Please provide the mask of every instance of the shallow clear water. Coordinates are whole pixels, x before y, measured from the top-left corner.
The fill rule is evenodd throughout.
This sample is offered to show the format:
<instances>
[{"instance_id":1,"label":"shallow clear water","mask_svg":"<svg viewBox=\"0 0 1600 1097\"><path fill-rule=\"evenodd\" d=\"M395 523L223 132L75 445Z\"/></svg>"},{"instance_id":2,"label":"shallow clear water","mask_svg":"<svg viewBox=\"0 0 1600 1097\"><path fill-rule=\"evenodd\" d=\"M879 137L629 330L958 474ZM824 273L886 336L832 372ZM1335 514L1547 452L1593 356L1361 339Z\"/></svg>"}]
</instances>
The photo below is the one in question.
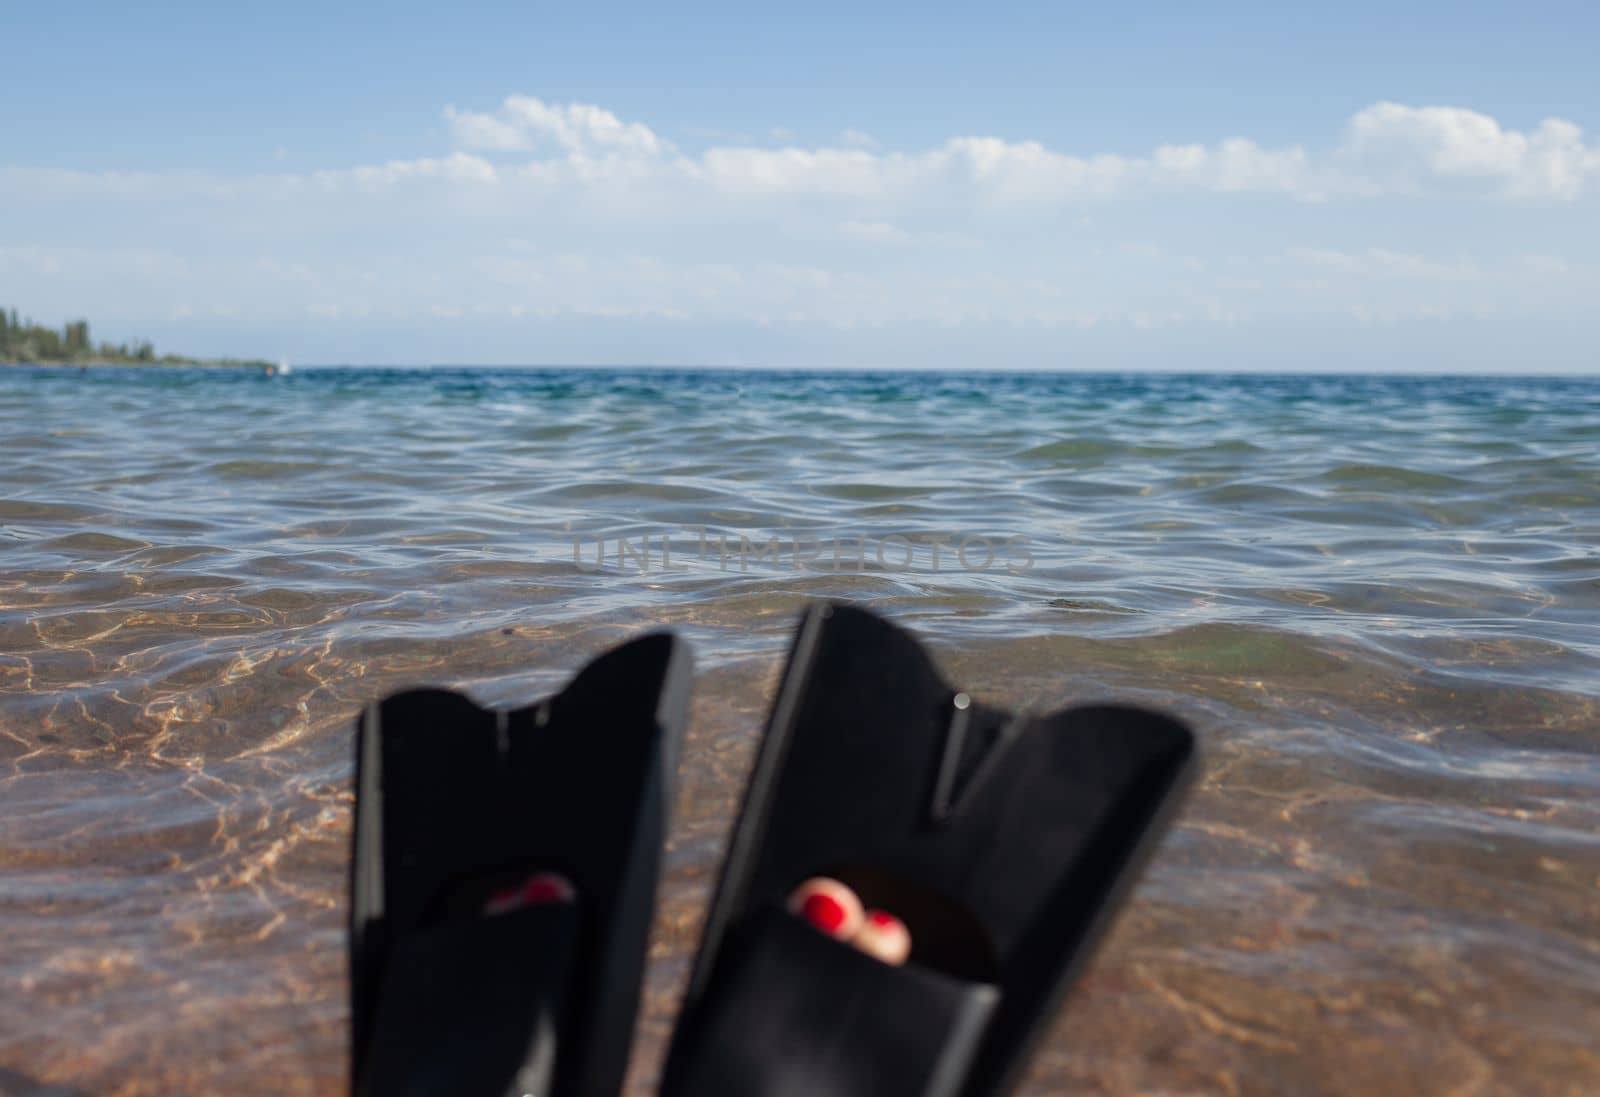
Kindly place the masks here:
<instances>
[{"instance_id":1,"label":"shallow clear water","mask_svg":"<svg viewBox=\"0 0 1600 1097\"><path fill-rule=\"evenodd\" d=\"M422 681L462 686L492 704L527 701L610 642L665 623L692 639L701 668L634 1082L647 1092L735 798L795 614L808 597L859 598L934 639L949 676L998 703L1041 707L1110 696L1161 706L1195 722L1206 746L1205 777L1037 1063L1028 1092L1594 1093L1600 1078L1600 379L847 375L696 372L306 370L275 379L216 371L0 370L0 1022L0 1092L35 1079L112 1094L340 1093L344 1076L343 902L352 717L364 701Z\"/></svg>"}]
</instances>

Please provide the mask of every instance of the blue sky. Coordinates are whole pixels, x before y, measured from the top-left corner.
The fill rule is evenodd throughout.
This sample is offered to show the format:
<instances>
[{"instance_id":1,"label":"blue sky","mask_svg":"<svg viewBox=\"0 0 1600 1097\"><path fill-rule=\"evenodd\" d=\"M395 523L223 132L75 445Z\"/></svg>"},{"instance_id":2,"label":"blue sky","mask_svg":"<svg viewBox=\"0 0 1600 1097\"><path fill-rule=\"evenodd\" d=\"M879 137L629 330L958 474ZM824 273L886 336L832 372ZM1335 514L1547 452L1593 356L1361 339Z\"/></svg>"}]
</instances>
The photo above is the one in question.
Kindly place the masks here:
<instances>
[{"instance_id":1,"label":"blue sky","mask_svg":"<svg viewBox=\"0 0 1600 1097\"><path fill-rule=\"evenodd\" d=\"M83 313L110 337L146 336L175 349L320 361L985 367L1594 370L1600 366L1600 80L1593 74L1600 5L1573 3L1091 5L335 5L63 4L11 8L0 185L0 299L51 322Z\"/></svg>"}]
</instances>

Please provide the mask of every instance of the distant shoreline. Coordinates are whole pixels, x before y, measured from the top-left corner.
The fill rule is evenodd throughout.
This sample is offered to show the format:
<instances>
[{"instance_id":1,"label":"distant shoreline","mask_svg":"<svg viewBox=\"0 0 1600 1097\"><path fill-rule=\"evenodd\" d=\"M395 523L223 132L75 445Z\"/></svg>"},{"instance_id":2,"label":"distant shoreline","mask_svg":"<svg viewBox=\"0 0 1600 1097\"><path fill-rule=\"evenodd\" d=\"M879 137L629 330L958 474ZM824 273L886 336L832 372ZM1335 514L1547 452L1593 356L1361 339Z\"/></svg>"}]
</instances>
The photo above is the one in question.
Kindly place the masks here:
<instances>
[{"instance_id":1,"label":"distant shoreline","mask_svg":"<svg viewBox=\"0 0 1600 1097\"><path fill-rule=\"evenodd\" d=\"M159 354L150 340L117 343L92 340L88 320L69 320L58 329L37 323L13 309L0 309L0 365L35 366L50 368L92 367L155 368L161 367L246 369L272 375L282 371L266 360L226 358L200 359L174 354Z\"/></svg>"},{"instance_id":2,"label":"distant shoreline","mask_svg":"<svg viewBox=\"0 0 1600 1097\"><path fill-rule=\"evenodd\" d=\"M199 368L255 371L275 376L280 370L279 366L263 360L185 360L170 361L63 360L43 361L0 361L0 368L35 368L68 369L107 368L141 370L153 370Z\"/></svg>"}]
</instances>

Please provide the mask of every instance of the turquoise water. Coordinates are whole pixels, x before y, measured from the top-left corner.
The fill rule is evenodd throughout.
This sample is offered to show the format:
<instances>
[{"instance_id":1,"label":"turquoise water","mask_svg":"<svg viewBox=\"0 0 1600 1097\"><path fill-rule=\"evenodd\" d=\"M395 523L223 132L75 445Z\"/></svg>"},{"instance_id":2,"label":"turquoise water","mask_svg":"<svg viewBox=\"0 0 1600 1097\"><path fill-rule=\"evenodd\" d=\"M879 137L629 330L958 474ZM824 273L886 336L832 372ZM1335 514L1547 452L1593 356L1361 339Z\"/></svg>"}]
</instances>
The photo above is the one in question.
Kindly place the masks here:
<instances>
[{"instance_id":1,"label":"turquoise water","mask_svg":"<svg viewBox=\"0 0 1600 1097\"><path fill-rule=\"evenodd\" d=\"M1600 947L1600 379L858 374L633 371L304 369L276 379L243 372L0 369L0 893L0 1068L101 1093L338 1093L343 1079L342 913L351 718L364 700L421 681L462 685L490 703L526 701L606 644L659 623L685 632L706 671L699 689L635 1079L648 1083L731 808L794 614L808 597L862 599L934 639L953 677L1002 703L1041 706L1112 695L1170 708L1197 723L1207 746L1207 777L1039 1062L1030 1092L1589 1092L1600 1088Z\"/></svg>"}]
</instances>

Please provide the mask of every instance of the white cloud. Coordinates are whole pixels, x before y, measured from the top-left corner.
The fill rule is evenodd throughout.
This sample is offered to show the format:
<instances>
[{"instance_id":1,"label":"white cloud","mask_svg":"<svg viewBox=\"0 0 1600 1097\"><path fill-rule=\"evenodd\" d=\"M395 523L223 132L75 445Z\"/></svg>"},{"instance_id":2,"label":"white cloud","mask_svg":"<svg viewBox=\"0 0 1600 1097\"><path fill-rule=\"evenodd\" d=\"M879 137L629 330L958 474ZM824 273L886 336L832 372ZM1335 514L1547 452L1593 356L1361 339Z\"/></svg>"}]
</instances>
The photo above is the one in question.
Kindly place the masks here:
<instances>
[{"instance_id":1,"label":"white cloud","mask_svg":"<svg viewBox=\"0 0 1600 1097\"><path fill-rule=\"evenodd\" d=\"M464 147L496 151L530 150L551 143L570 154L616 153L631 156L656 156L671 148L643 123L623 123L612 111L585 103L549 104L533 96L513 95L506 98L497 113L490 114L446 108L445 113L456 141Z\"/></svg>"},{"instance_id":2,"label":"white cloud","mask_svg":"<svg viewBox=\"0 0 1600 1097\"><path fill-rule=\"evenodd\" d=\"M888 193L890 177L881 158L861 150L833 149L809 150L792 147L772 150L756 148L718 148L707 149L697 164L686 164L684 169L722 191L745 194L777 194L803 192L844 197L879 197Z\"/></svg>"},{"instance_id":3,"label":"white cloud","mask_svg":"<svg viewBox=\"0 0 1600 1097\"><path fill-rule=\"evenodd\" d=\"M1197 145L1161 148L1149 159L1105 154L1083 157L1056 152L1035 141L1012 142L992 137L956 137L933 149L917 153L878 153L859 148L781 149L726 147L710 149L686 170L723 192L742 195L818 196L839 198L918 200L933 198L958 203L970 197L987 206L1023 205L1111 198L1140 191L1180 185L1223 192L1266 192L1320 199L1321 189L1311 184L1306 154L1301 149L1269 150L1236 138L1212 148Z\"/></svg>"},{"instance_id":4,"label":"white cloud","mask_svg":"<svg viewBox=\"0 0 1600 1097\"><path fill-rule=\"evenodd\" d=\"M1281 193L1312 200L1323 198L1324 186L1312 168L1308 154L1300 146L1270 151L1247 139L1233 137L1211 148L1201 145L1161 146L1153 154L1154 176L1158 181L1197 186L1231 193L1254 192Z\"/></svg>"},{"instance_id":5,"label":"white cloud","mask_svg":"<svg viewBox=\"0 0 1600 1097\"><path fill-rule=\"evenodd\" d=\"M1118 156L1104 155L1084 159L1050 151L1038 142L1008 142L992 137L960 137L947 142L943 149L924 157L924 162L940 172L951 171L987 192L993 201L1031 201L1110 196L1130 183L1131 162Z\"/></svg>"},{"instance_id":6,"label":"white cloud","mask_svg":"<svg viewBox=\"0 0 1600 1097\"><path fill-rule=\"evenodd\" d=\"M531 148L534 142L532 135L514 123L489 113L458 111L454 106L447 106L444 113L449 123L452 136L456 143L466 148L490 151L516 151Z\"/></svg>"},{"instance_id":7,"label":"white cloud","mask_svg":"<svg viewBox=\"0 0 1600 1097\"><path fill-rule=\"evenodd\" d=\"M1343 156L1382 185L1427 189L1430 184L1484 184L1509 197L1573 200L1600 171L1600 146L1586 145L1581 128L1565 119L1546 119L1529 133L1504 128L1496 119L1475 111L1454 107L1415 107L1382 101L1356 114L1350 121Z\"/></svg>"},{"instance_id":8,"label":"white cloud","mask_svg":"<svg viewBox=\"0 0 1600 1097\"><path fill-rule=\"evenodd\" d=\"M531 96L512 95L491 113L446 108L456 150L446 155L311 172L230 178L194 173L102 173L16 168L0 169L0 188L155 197L178 191L218 199L244 191L294 192L306 186L362 190L434 179L469 186L499 182L568 190L613 186L605 197L617 210L710 207L728 197L759 203L829 202L850 207L848 220L882 220L906 204L946 213L1011 207L1030 209L1056 204L1186 191L1233 195L1274 195L1304 201L1452 194L1491 198L1576 200L1600 178L1600 146L1588 145L1577 124L1550 118L1528 133L1508 129L1488 115L1465 109L1377 103L1350 118L1342 142L1318 155L1299 144L1270 148L1244 137L1156 147L1146 155L1067 153L1037 142L960 135L925 150L887 151L861 131L846 131L836 145L814 148L727 143L688 156L649 127L589 103L552 104Z\"/></svg>"},{"instance_id":9,"label":"white cloud","mask_svg":"<svg viewBox=\"0 0 1600 1097\"><path fill-rule=\"evenodd\" d=\"M1033 141L1010 141L988 135L958 136L921 151L884 151L877 140L861 130L846 129L832 146L801 148L787 129L771 131L778 147L729 142L685 158L648 127L591 104L553 105L529 96L511 96L492 114L447 109L454 137L465 150L544 152L524 169L543 180L566 175L591 181L619 175L640 178L647 163L655 174L708 186L719 194L898 201L923 197L998 205L1101 199L1168 189L1189 189L1226 194L1276 194L1304 201L1465 191L1489 197L1575 199L1600 175L1600 146L1587 145L1578 125L1549 118L1528 134L1507 128L1488 115L1462 108L1377 103L1350 118L1343 142L1319 157L1298 144L1271 149L1243 136L1213 143L1162 144L1146 156L1066 153Z\"/></svg>"}]
</instances>

